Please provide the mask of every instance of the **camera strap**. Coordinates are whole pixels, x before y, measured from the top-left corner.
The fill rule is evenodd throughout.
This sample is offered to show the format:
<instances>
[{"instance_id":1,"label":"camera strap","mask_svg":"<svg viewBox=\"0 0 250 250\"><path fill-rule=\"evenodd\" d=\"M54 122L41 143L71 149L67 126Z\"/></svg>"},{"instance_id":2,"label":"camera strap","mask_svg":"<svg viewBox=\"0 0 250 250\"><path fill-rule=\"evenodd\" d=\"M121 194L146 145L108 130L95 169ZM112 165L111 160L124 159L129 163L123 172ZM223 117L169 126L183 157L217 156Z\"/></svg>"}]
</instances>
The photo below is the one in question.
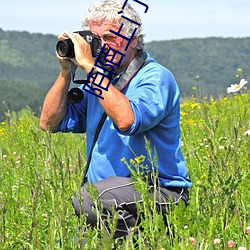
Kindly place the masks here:
<instances>
[{"instance_id":1,"label":"camera strap","mask_svg":"<svg viewBox=\"0 0 250 250\"><path fill-rule=\"evenodd\" d=\"M121 76L115 86L119 91L123 91L128 85L140 69L147 65L150 61L146 61L146 56L143 51L144 50L139 50L136 57L133 59L125 71ZM84 172L83 178L81 186L83 186L87 181L87 175L90 163L92 156L92 154L94 147L107 116L108 115L104 112L98 124L95 134L92 144L91 149L89 154Z\"/></svg>"}]
</instances>

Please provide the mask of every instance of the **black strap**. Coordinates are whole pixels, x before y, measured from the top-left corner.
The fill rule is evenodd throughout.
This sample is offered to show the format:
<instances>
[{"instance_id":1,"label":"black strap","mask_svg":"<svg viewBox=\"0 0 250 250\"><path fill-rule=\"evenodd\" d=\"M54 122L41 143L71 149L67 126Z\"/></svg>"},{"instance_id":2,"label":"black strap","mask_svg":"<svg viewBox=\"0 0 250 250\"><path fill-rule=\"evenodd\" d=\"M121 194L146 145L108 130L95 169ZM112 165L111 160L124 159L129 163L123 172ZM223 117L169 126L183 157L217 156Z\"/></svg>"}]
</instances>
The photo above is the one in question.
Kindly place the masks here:
<instances>
[{"instance_id":1,"label":"black strap","mask_svg":"<svg viewBox=\"0 0 250 250\"><path fill-rule=\"evenodd\" d=\"M148 64L151 61L146 61L146 57L143 51L141 50L140 50L137 55L132 61L124 73L120 78L116 84L115 87L120 91L121 91L126 88L126 87L130 82L139 70ZM98 124L93 141L84 172L83 178L81 186L83 186L87 181L87 175L90 163L92 157L92 153L100 132L107 116L108 115L104 112Z\"/></svg>"},{"instance_id":2,"label":"black strap","mask_svg":"<svg viewBox=\"0 0 250 250\"><path fill-rule=\"evenodd\" d=\"M139 50L136 56L131 62L116 84L115 86L119 91L123 91L130 82L141 68L145 66L150 62L148 61L146 61L146 56L143 50Z\"/></svg>"}]
</instances>

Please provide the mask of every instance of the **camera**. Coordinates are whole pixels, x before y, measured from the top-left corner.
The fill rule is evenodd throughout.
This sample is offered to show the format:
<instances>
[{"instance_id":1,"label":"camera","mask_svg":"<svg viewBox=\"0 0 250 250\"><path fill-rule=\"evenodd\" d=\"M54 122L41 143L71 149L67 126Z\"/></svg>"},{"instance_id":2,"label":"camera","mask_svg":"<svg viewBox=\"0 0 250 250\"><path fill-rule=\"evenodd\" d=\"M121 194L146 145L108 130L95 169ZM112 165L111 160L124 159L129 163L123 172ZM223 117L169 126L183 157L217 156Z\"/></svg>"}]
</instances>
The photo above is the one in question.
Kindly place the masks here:
<instances>
[{"instance_id":1,"label":"camera","mask_svg":"<svg viewBox=\"0 0 250 250\"><path fill-rule=\"evenodd\" d=\"M90 46L91 47L92 57L97 57L100 53L102 48L102 44L101 39L97 37L89 30L85 30L83 31L79 31L73 32L80 34L87 42ZM72 43L71 39L67 39L59 41L58 42L56 46L56 50L59 56L64 57L70 58L74 58L75 57L74 46L73 41Z\"/></svg>"}]
</instances>

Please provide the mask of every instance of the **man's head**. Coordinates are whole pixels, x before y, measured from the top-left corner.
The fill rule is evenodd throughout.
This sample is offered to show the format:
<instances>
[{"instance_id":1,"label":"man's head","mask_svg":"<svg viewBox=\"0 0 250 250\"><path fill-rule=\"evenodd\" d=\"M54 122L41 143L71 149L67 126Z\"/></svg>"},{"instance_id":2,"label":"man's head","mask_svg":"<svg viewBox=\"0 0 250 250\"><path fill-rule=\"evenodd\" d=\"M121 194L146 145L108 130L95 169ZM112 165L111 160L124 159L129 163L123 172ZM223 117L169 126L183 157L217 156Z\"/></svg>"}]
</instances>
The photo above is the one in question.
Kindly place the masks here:
<instances>
[{"instance_id":1,"label":"man's head","mask_svg":"<svg viewBox=\"0 0 250 250\"><path fill-rule=\"evenodd\" d=\"M123 23L123 30L128 38L130 38L134 31L137 27L136 33L134 35L138 40L136 45L137 49L143 49L144 45L144 36L142 33L141 20L139 14L132 8L130 4L127 3L123 10L124 1L114 0L106 0L92 4L89 9L89 14L83 21L83 28L89 29L93 22L97 24L102 25L105 21L118 27L120 27ZM135 22L140 24L140 26L122 17L122 15L131 20ZM123 14L118 14L121 10Z\"/></svg>"}]
</instances>

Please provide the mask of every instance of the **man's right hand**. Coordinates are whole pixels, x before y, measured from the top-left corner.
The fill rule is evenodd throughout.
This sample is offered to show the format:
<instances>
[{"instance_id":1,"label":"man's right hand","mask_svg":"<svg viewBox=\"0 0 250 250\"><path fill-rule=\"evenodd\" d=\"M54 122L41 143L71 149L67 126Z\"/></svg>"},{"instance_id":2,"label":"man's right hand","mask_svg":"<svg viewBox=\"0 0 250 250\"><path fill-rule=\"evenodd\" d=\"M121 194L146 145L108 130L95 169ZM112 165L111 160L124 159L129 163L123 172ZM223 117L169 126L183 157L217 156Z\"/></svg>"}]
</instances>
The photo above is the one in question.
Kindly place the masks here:
<instances>
[{"instance_id":1,"label":"man's right hand","mask_svg":"<svg viewBox=\"0 0 250 250\"><path fill-rule=\"evenodd\" d=\"M77 66L77 62L74 58L68 59L70 58L61 57L59 56L57 52L56 51L56 55L57 57L59 62L60 62L62 69L62 71L69 71L69 73L71 69L76 67ZM68 37L64 35L66 34L62 34L58 36L58 40L60 40L58 41L68 39Z\"/></svg>"}]
</instances>

